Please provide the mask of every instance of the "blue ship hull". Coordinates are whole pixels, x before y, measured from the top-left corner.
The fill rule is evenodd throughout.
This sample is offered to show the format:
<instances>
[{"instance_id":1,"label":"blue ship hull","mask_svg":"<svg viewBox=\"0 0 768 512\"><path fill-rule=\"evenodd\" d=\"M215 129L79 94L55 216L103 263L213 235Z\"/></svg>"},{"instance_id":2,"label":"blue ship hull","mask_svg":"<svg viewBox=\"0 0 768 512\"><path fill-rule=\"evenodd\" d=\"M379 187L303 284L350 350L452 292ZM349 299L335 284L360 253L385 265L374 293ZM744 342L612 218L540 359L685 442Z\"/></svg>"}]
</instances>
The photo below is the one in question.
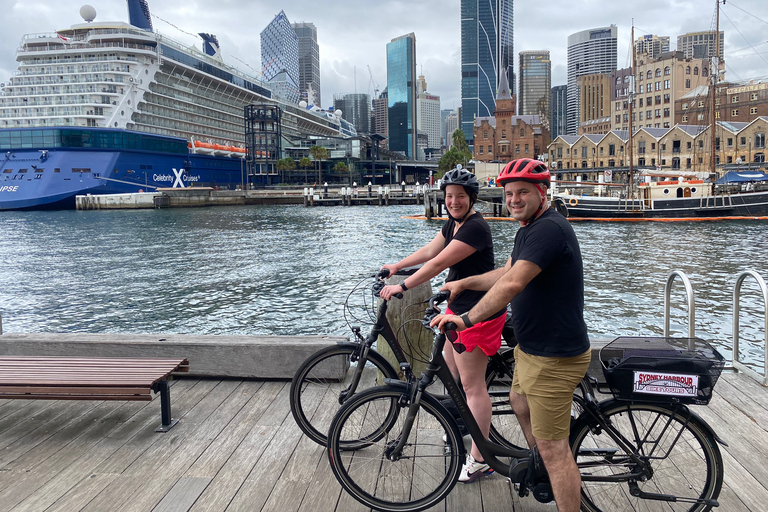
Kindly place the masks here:
<instances>
[{"instance_id":1,"label":"blue ship hull","mask_svg":"<svg viewBox=\"0 0 768 512\"><path fill-rule=\"evenodd\" d=\"M188 153L183 139L141 135L143 141L173 143L172 151L151 151L146 149L62 147L48 147L44 145L19 149L3 147L0 153L0 210L41 209L73 209L76 195L145 192L168 187L206 186L233 189L241 186L244 178L244 161L239 158L211 156ZM106 130L94 132L92 128L89 132L105 134ZM122 131L109 129L109 134Z\"/></svg>"}]
</instances>

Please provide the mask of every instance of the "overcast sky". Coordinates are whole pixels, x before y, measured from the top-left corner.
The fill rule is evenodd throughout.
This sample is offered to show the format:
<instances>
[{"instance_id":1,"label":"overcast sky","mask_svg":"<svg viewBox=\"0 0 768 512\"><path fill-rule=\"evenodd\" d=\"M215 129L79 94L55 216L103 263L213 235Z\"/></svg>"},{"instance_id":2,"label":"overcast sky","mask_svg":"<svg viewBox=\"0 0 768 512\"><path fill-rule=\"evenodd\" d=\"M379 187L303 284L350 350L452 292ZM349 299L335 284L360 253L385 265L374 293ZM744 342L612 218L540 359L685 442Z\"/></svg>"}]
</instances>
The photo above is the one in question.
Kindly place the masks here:
<instances>
[{"instance_id":1,"label":"overcast sky","mask_svg":"<svg viewBox=\"0 0 768 512\"><path fill-rule=\"evenodd\" d=\"M148 0L155 30L180 42L200 47L202 42L195 34L205 32L217 34L225 62L255 75L260 71L260 31L283 9L291 22L313 22L317 28L320 49L322 102L324 107L332 106L333 93L374 93L369 68L376 84L383 90L386 84L385 46L391 39L412 32L417 36L417 72L425 75L429 92L441 96L441 108L457 108L460 104L460 0L454 0L292 0ZM630 66L630 31L634 17L635 37L646 34L669 35L674 50L677 34L713 29L715 25L715 2L711 0L648 0L632 4L602 0L521 0L514 3L514 45L516 70L518 52L526 50L547 50L551 52L553 86L566 83L567 37L575 32L614 24L618 26L618 68ZM52 32L82 22L78 10L87 2L97 10L97 21L128 21L126 0L0 0L2 11L0 45L0 82L6 81L16 69L15 52L24 34ZM768 11L765 0L729 0L721 9L720 27L725 33L726 78L730 80L768 79Z\"/></svg>"}]
</instances>

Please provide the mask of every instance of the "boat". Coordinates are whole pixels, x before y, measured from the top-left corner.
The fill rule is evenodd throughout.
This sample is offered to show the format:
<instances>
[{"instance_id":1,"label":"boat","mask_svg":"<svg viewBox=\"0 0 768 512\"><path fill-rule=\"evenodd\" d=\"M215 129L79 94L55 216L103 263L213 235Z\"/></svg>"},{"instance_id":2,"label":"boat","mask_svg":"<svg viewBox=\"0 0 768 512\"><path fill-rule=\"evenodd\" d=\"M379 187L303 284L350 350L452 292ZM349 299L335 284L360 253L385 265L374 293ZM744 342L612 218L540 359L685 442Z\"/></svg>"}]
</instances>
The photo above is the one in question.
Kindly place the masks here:
<instances>
[{"instance_id":1,"label":"boat","mask_svg":"<svg viewBox=\"0 0 768 512\"><path fill-rule=\"evenodd\" d=\"M735 133L749 123L725 123L715 120L715 115L710 115L710 126L676 126L672 128L697 134L708 132L710 139L710 170L705 173L691 173L680 169L664 170L660 168L641 170L636 175L633 165L633 137L641 130L633 131L634 79L630 86L628 131L617 130L605 135L613 137L628 147L628 167L625 184L608 183L602 173L597 183L575 182L558 182L554 180L550 190L552 205L565 216L574 219L633 220L654 219L709 219L768 218L768 181L763 172L727 173L718 180L715 135L717 126L720 133ZM709 92L711 111L714 112L717 77L717 67L713 64ZM634 50L632 54L632 76L637 76ZM750 181L750 186L732 186L734 182ZM715 45L715 63L719 61L719 46ZM717 5L718 23L715 33L719 33L719 1ZM634 49L634 26L630 43ZM609 169L605 175L618 174ZM592 141L598 135L589 135ZM644 129L649 133L657 129ZM739 178L728 178L733 175Z\"/></svg>"},{"instance_id":2,"label":"boat","mask_svg":"<svg viewBox=\"0 0 768 512\"><path fill-rule=\"evenodd\" d=\"M280 89L223 62L215 35L202 34L202 51L178 42L153 30L147 0L128 0L129 22L95 22L95 10L88 5L79 10L84 22L49 34L25 34L17 51L18 71L0 86L0 210L74 208L76 195L146 192L165 187L205 186L234 189L246 186L246 181L264 183L273 171L263 165L249 177L245 156L244 109L250 105L277 105L282 111L281 133L286 145L308 137L356 137L352 123L317 107L310 108L283 97ZM258 158L265 159L266 153L258 152Z\"/></svg>"}]
</instances>

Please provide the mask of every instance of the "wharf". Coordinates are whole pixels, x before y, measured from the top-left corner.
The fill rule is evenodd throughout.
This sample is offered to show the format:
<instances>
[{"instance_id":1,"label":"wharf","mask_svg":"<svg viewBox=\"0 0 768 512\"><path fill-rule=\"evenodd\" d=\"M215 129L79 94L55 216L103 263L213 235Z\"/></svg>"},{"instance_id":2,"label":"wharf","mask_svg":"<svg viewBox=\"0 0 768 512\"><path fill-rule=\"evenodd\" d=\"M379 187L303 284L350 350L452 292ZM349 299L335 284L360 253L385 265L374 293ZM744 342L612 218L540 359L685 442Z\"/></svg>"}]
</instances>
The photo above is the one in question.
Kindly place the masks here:
<instances>
[{"instance_id":1,"label":"wharf","mask_svg":"<svg viewBox=\"0 0 768 512\"><path fill-rule=\"evenodd\" d=\"M157 397L151 402L0 400L0 511L168 512L173 511L298 511L341 512L365 510L341 489L328 467L326 451L301 434L290 412L288 396L290 383L287 379L252 379L191 376L172 381L171 393L173 416L181 421L167 434L154 433L158 410ZM709 405L693 407L730 446L721 448L725 469L725 481L719 499L721 511L765 511L768 494L768 390L743 374L723 373ZM470 485L458 485L436 511L554 511L554 507L537 503L532 497L519 498L507 479L496 475ZM38 349L72 351L75 344L89 342L80 335L6 334L0 336L0 344L6 351ZM236 356L241 350L231 350L234 340L222 339L221 355ZM261 357L247 356L247 360L265 367L270 362L261 348ZM205 356L211 366L223 364L214 351ZM145 344L136 343L137 350L145 350L147 358L154 355ZM98 356L116 349L103 345ZM175 344L192 342L179 334ZM110 335L110 343L130 341ZM287 344L307 341L287 336ZM333 343L335 339L316 340L316 344ZM189 358L192 372L195 356Z\"/></svg>"}]
</instances>

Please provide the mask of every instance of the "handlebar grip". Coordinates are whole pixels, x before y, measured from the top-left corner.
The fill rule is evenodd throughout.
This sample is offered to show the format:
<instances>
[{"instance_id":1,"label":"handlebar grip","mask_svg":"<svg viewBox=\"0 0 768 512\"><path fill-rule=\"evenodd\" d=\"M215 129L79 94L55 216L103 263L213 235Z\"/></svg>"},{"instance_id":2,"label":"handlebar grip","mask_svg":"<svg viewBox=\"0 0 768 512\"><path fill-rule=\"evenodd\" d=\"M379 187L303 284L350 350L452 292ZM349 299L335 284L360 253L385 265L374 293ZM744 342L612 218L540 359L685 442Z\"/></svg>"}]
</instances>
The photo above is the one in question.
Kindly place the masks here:
<instances>
[{"instance_id":1,"label":"handlebar grip","mask_svg":"<svg viewBox=\"0 0 768 512\"><path fill-rule=\"evenodd\" d=\"M385 278L389 277L390 273L389 269L383 268L377 273L377 277L381 278Z\"/></svg>"},{"instance_id":2,"label":"handlebar grip","mask_svg":"<svg viewBox=\"0 0 768 512\"><path fill-rule=\"evenodd\" d=\"M445 291L441 291L434 295L434 299L436 303L440 303L449 299L450 299L451 294L450 290L443 290Z\"/></svg>"},{"instance_id":3,"label":"handlebar grip","mask_svg":"<svg viewBox=\"0 0 768 512\"><path fill-rule=\"evenodd\" d=\"M404 295L402 294L404 293L397 293L393 295L394 297L398 299L402 299Z\"/></svg>"},{"instance_id":4,"label":"handlebar grip","mask_svg":"<svg viewBox=\"0 0 768 512\"><path fill-rule=\"evenodd\" d=\"M454 331L456 330L458 326L453 322L446 322L443 327L445 331Z\"/></svg>"}]
</instances>

